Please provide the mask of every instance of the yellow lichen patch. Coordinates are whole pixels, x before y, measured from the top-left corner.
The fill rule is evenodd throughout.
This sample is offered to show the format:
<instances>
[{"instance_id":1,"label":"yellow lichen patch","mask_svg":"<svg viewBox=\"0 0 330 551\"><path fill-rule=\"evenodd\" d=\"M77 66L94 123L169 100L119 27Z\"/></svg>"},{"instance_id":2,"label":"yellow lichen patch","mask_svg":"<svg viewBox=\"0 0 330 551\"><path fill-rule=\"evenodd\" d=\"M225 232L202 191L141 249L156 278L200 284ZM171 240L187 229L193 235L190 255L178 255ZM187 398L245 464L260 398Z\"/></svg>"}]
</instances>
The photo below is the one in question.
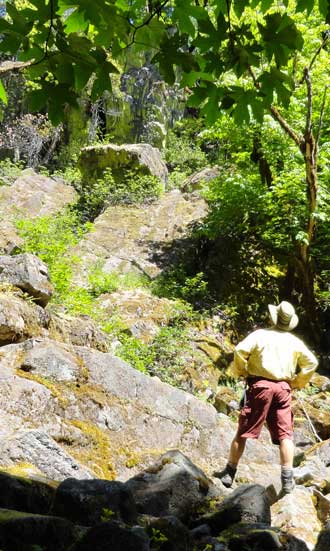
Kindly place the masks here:
<instances>
[{"instance_id":1,"label":"yellow lichen patch","mask_svg":"<svg viewBox=\"0 0 330 551\"><path fill-rule=\"evenodd\" d=\"M92 469L99 477L112 480L116 478L116 472L109 458L110 454L110 441L108 436L98 427L90 422L78 420L72 420L68 422L78 428L86 437L86 445L82 446L78 449L70 449L70 453L80 462Z\"/></svg>"},{"instance_id":2,"label":"yellow lichen patch","mask_svg":"<svg viewBox=\"0 0 330 551\"><path fill-rule=\"evenodd\" d=\"M106 394L105 390L100 387L94 386L87 384L81 384L71 383L67 385L76 395L83 398L87 398L91 400L96 404L103 407L108 403Z\"/></svg>"},{"instance_id":3,"label":"yellow lichen patch","mask_svg":"<svg viewBox=\"0 0 330 551\"><path fill-rule=\"evenodd\" d=\"M69 403L68 398L64 397L63 392L63 385L55 384L44 377L23 370L19 368L20 369L16 369L16 374L20 377L39 383L50 391L53 397L58 399L58 401L62 407L66 407Z\"/></svg>"},{"instance_id":4,"label":"yellow lichen patch","mask_svg":"<svg viewBox=\"0 0 330 551\"><path fill-rule=\"evenodd\" d=\"M42 475L41 471L34 465L30 463L26 462L22 462L6 467L2 467L0 468L0 472L3 472L11 475L26 478L24 477L29 477L33 475Z\"/></svg>"},{"instance_id":5,"label":"yellow lichen patch","mask_svg":"<svg viewBox=\"0 0 330 551\"><path fill-rule=\"evenodd\" d=\"M128 468L132 468L142 463L145 457L145 453L132 450L127 447L122 447L117 450L118 455L123 455L125 458L125 466Z\"/></svg>"}]
</instances>

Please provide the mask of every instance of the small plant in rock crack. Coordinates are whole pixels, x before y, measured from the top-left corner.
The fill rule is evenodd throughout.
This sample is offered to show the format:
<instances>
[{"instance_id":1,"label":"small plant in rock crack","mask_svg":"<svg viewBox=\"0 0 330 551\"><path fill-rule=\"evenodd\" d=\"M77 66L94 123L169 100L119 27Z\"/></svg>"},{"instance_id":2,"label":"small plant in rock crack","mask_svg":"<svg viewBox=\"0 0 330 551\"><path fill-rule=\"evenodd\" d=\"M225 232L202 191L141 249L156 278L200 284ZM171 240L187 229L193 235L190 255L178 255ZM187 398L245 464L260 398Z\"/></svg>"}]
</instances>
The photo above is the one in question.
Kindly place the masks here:
<instances>
[{"instance_id":1,"label":"small plant in rock crack","mask_svg":"<svg viewBox=\"0 0 330 551\"><path fill-rule=\"evenodd\" d=\"M168 538L158 529L152 528L151 531L151 537L150 535L152 550L154 551L158 551L161 549L162 545L168 541Z\"/></svg>"},{"instance_id":2,"label":"small plant in rock crack","mask_svg":"<svg viewBox=\"0 0 330 551\"><path fill-rule=\"evenodd\" d=\"M103 508L102 511L100 519L102 522L106 522L110 520L113 520L114 515L115 517L115 512L111 509L107 508Z\"/></svg>"}]
</instances>

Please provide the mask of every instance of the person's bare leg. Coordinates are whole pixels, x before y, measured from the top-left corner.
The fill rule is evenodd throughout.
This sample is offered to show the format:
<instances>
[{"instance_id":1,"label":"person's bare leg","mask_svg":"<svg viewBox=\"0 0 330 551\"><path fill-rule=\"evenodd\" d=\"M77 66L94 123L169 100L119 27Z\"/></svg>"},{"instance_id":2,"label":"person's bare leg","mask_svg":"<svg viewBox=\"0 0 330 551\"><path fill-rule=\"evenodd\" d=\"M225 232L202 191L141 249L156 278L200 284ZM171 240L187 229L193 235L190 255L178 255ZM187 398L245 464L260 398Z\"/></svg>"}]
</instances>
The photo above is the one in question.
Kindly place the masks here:
<instances>
[{"instance_id":1,"label":"person's bare leg","mask_svg":"<svg viewBox=\"0 0 330 551\"><path fill-rule=\"evenodd\" d=\"M231 444L231 446L227 464L224 470L219 473L214 473L214 476L218 477L226 487L231 487L235 477L238 463L245 449L246 439L241 437L236 434Z\"/></svg>"},{"instance_id":2,"label":"person's bare leg","mask_svg":"<svg viewBox=\"0 0 330 551\"><path fill-rule=\"evenodd\" d=\"M293 471L294 445L291 439L286 438L280 441L280 455L281 471L282 493L287 494L292 492L295 486Z\"/></svg>"},{"instance_id":3,"label":"person's bare leg","mask_svg":"<svg viewBox=\"0 0 330 551\"><path fill-rule=\"evenodd\" d=\"M236 468L243 453L245 448L246 442L246 438L243 438L237 434L236 434L232 442L229 455L228 462L231 465Z\"/></svg>"},{"instance_id":4,"label":"person's bare leg","mask_svg":"<svg viewBox=\"0 0 330 551\"><path fill-rule=\"evenodd\" d=\"M294 448L293 440L286 438L280 441L280 462L281 466L289 468L293 468Z\"/></svg>"}]
</instances>

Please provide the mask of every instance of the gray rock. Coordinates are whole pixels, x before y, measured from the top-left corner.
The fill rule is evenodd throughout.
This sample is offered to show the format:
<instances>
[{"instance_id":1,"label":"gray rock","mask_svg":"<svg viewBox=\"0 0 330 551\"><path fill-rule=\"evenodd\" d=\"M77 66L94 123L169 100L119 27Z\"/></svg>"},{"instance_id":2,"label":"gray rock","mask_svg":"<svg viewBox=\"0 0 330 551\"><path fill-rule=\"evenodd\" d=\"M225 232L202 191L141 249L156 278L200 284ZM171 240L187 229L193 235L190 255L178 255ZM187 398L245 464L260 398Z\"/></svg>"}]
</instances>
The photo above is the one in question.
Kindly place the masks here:
<instances>
[{"instance_id":1,"label":"gray rock","mask_svg":"<svg viewBox=\"0 0 330 551\"><path fill-rule=\"evenodd\" d=\"M70 550L71 551L137 551L150 551L149 539L143 531L136 527L128 528L116 521L109 522L105 522L92 527Z\"/></svg>"},{"instance_id":2,"label":"gray rock","mask_svg":"<svg viewBox=\"0 0 330 551\"><path fill-rule=\"evenodd\" d=\"M144 206L131 206L120 205L108 207L96 220L94 224L94 231L87 234L74 249L74 254L82 258L82 262L74 268L76 283L88 286L88 272L98 263L103 265L102 270L106 273L117 271L122 273L133 272L152 278L160 274L164 266L169 266L173 261L177 264L181 254L186 252L190 224L203 218L207 211L207 206L205 201L201 199L186 199L179 191L172 191L165 194L159 199L148 207L148 217ZM167 252L169 245L172 253Z\"/></svg>"},{"instance_id":3,"label":"gray rock","mask_svg":"<svg viewBox=\"0 0 330 551\"><path fill-rule=\"evenodd\" d=\"M159 462L152 466L148 471L134 477L126 482L126 486L131 490L137 503L139 512L143 514L151 514L157 516L165 516L172 515L182 520L186 520L189 516L204 500L211 483L203 472L198 468L185 456L177 450L172 450L161 457Z\"/></svg>"},{"instance_id":4,"label":"gray rock","mask_svg":"<svg viewBox=\"0 0 330 551\"><path fill-rule=\"evenodd\" d=\"M30 372L58 381L74 381L78 379L81 371L81 367L78 363L77 357L70 352L66 346L49 340L43 340L40 342L36 342L34 346L27 349L24 359L20 367L24 371Z\"/></svg>"},{"instance_id":5,"label":"gray rock","mask_svg":"<svg viewBox=\"0 0 330 551\"><path fill-rule=\"evenodd\" d=\"M0 509L0 545L2 549L10 551L20 551L28 549L38 548L47 549L47 551L64 551L77 540L83 531L68 520L52 516L37 515L4 509Z\"/></svg>"},{"instance_id":6,"label":"gray rock","mask_svg":"<svg viewBox=\"0 0 330 551\"><path fill-rule=\"evenodd\" d=\"M44 514L49 511L55 492L54 486L38 480L33 480L21 477L14 476L0 471L0 507L3 508L10 509L32 513L37 513Z\"/></svg>"},{"instance_id":7,"label":"gray rock","mask_svg":"<svg viewBox=\"0 0 330 551\"><path fill-rule=\"evenodd\" d=\"M26 301L22 298L12 292L6 293L0 291L0 344L2 345L14 342L19 342L31 337L39 336L45 328L49 327L50 318L47 312L42 307Z\"/></svg>"},{"instance_id":8,"label":"gray rock","mask_svg":"<svg viewBox=\"0 0 330 551\"><path fill-rule=\"evenodd\" d=\"M252 549L255 551L275 551L284 549L287 551L308 551L308 548L302 540L277 529L261 523L252 524L248 523L240 523L233 526L221 533L221 538L226 544L226 550L235 551L241 551L244 549Z\"/></svg>"},{"instance_id":9,"label":"gray rock","mask_svg":"<svg viewBox=\"0 0 330 551\"><path fill-rule=\"evenodd\" d=\"M217 178L220 174L220 167L216 166L211 167L207 167L200 170L196 172L187 178L183 185L183 192L190 192L201 189L203 183L208 182L213 179Z\"/></svg>"},{"instance_id":10,"label":"gray rock","mask_svg":"<svg viewBox=\"0 0 330 551\"><path fill-rule=\"evenodd\" d=\"M82 173L83 180L87 182L101 177L105 168L110 168L115 179L122 179L124 170L135 170L143 174L149 174L158 178L165 184L168 173L166 165L162 159L158 149L148 144L127 144L121 145L111 144L83 147L78 163Z\"/></svg>"},{"instance_id":11,"label":"gray rock","mask_svg":"<svg viewBox=\"0 0 330 551\"><path fill-rule=\"evenodd\" d=\"M69 519L74 522L90 526L96 524L110 515L115 520L121 520L128 523L136 522L136 506L130 489L123 483L117 481L99 480L78 480L74 478L70 478L63 481L58 487L56 491L53 507L53 512L55 515L62 516Z\"/></svg>"},{"instance_id":12,"label":"gray rock","mask_svg":"<svg viewBox=\"0 0 330 551\"><path fill-rule=\"evenodd\" d=\"M76 200L77 194L73 188L63 182L38 174L31 169L23 170L20 177L16 180L12 186L2 186L0 189L0 213L4 215L7 219L11 216L17 217L18 212L24 217L33 218L53 214L59 211L68 204L72 203Z\"/></svg>"},{"instance_id":13,"label":"gray rock","mask_svg":"<svg viewBox=\"0 0 330 551\"><path fill-rule=\"evenodd\" d=\"M7 457L7 464L10 462L14 464L26 462L36 466L40 471L49 478L55 480L62 480L72 475L80 479L93 477L89 470L83 467L72 457L67 453L51 438L45 433L40 430L27 430L21 429L14 434L11 438L6 438L0 442L0 457Z\"/></svg>"},{"instance_id":14,"label":"gray rock","mask_svg":"<svg viewBox=\"0 0 330 551\"><path fill-rule=\"evenodd\" d=\"M152 540L153 536L155 532L161 534L163 540L163 544L159 543L162 548L167 551L186 551L192 548L192 540L188 528L174 516L167 516L151 520L147 527L147 532Z\"/></svg>"},{"instance_id":15,"label":"gray rock","mask_svg":"<svg viewBox=\"0 0 330 551\"><path fill-rule=\"evenodd\" d=\"M314 548L318 534L321 529L321 524L317 516L317 512L314 505L313 494L312 490L297 486L292 493L286 495L272 505L271 509L272 519L272 525L282 529L285 525L285 531L289 534L303 540L310 551Z\"/></svg>"},{"instance_id":16,"label":"gray rock","mask_svg":"<svg viewBox=\"0 0 330 551\"><path fill-rule=\"evenodd\" d=\"M13 256L0 256L0 282L6 282L21 289L36 300L34 301L42 306L46 306L53 294L53 288L49 280L48 266L33 254L26 253Z\"/></svg>"},{"instance_id":17,"label":"gray rock","mask_svg":"<svg viewBox=\"0 0 330 551\"><path fill-rule=\"evenodd\" d=\"M49 335L55 340L78 346L86 346L104 352L108 352L110 348L109 341L109 337L98 327L97 323L87 316L82 316L75 317L63 312L52 312L49 330Z\"/></svg>"},{"instance_id":18,"label":"gray rock","mask_svg":"<svg viewBox=\"0 0 330 551\"><path fill-rule=\"evenodd\" d=\"M253 523L262 523L270 526L271 521L270 506L264 486L252 484L243 484L235 490L227 497L223 501L216 512L205 515L196 521L193 525L206 524L210 526L213 535L218 535L221 531L238 522Z\"/></svg>"}]
</instances>

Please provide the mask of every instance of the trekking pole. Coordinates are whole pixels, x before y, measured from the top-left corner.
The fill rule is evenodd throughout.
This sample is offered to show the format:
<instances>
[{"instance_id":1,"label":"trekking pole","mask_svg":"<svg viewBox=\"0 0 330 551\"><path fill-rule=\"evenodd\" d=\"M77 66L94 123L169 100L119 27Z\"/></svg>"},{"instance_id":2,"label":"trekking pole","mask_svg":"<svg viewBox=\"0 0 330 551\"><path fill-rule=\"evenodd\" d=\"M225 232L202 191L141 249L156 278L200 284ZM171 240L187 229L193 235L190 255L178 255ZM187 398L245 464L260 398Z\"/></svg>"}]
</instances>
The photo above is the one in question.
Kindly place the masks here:
<instances>
[{"instance_id":1,"label":"trekking pole","mask_svg":"<svg viewBox=\"0 0 330 551\"><path fill-rule=\"evenodd\" d=\"M303 400L300 398L301 397L296 395L296 398L302 409L313 433L316 439L320 442L324 441L319 437L307 411L304 405Z\"/></svg>"}]
</instances>

